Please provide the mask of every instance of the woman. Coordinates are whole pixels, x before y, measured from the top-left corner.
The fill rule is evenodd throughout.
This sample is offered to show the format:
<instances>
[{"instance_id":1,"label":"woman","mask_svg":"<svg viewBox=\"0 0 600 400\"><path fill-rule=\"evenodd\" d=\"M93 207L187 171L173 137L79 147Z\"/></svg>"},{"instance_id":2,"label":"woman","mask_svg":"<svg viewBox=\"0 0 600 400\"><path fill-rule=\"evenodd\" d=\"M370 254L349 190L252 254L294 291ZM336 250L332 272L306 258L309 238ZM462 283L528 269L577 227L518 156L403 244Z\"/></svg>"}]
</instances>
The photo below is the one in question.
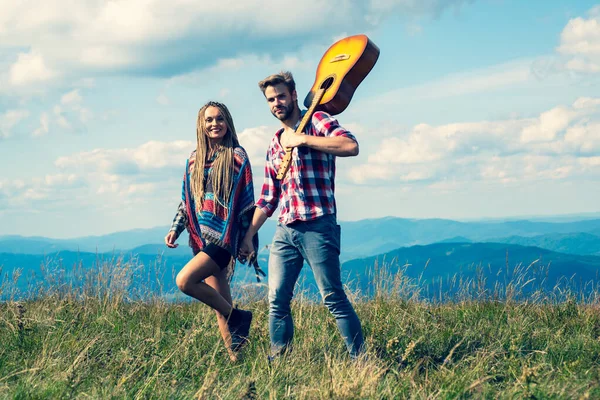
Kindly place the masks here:
<instances>
[{"instance_id":1,"label":"woman","mask_svg":"<svg viewBox=\"0 0 600 400\"><path fill-rule=\"evenodd\" d=\"M216 311L219 328L232 360L236 360L236 352L247 342L252 316L251 312L232 307L230 284L239 245L247 230L254 206L254 199L251 166L246 152L239 144L232 118L226 106L217 102L209 102L199 110L197 121L197 147L188 160L184 176L182 200L172 226L165 238L166 246L173 248L178 246L175 242L180 233L187 227L194 256L177 275L176 284L182 292L208 305Z\"/></svg>"}]
</instances>

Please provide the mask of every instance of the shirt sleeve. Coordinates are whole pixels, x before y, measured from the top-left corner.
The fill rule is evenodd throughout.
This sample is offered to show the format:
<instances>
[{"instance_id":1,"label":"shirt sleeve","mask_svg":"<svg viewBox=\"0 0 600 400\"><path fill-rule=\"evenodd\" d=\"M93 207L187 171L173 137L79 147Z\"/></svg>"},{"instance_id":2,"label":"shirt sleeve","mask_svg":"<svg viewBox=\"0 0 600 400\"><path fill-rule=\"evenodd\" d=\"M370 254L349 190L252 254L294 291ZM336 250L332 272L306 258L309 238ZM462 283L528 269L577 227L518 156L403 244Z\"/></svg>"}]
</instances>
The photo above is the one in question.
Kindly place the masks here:
<instances>
[{"instance_id":1,"label":"shirt sleeve","mask_svg":"<svg viewBox=\"0 0 600 400\"><path fill-rule=\"evenodd\" d=\"M236 185L235 199L236 209L239 217L247 214L247 211L254 209L255 205L254 191L252 169L250 160L245 150L241 147L236 148L236 162L239 162L240 168L239 173L236 179L237 184Z\"/></svg>"},{"instance_id":2,"label":"shirt sleeve","mask_svg":"<svg viewBox=\"0 0 600 400\"><path fill-rule=\"evenodd\" d=\"M311 122L314 128L314 132L315 136L334 137L347 137L353 140L358 143L358 142L354 135L340 125L337 119L327 113L322 111L318 111L313 114Z\"/></svg>"},{"instance_id":3,"label":"shirt sleeve","mask_svg":"<svg viewBox=\"0 0 600 400\"><path fill-rule=\"evenodd\" d=\"M186 201L185 203L186 196L185 192L186 188L186 180L185 173L182 182L182 189L181 200L169 231L174 231L178 238L185 229L188 223ZM187 167L191 158L186 162L186 175L187 173Z\"/></svg>"},{"instance_id":4,"label":"shirt sleeve","mask_svg":"<svg viewBox=\"0 0 600 400\"><path fill-rule=\"evenodd\" d=\"M266 159L264 173L264 180L259 198L255 206L267 215L267 217L271 217L278 207L281 188L281 182L276 178L277 174L277 171L274 166L270 156L271 152L271 147L268 148Z\"/></svg>"},{"instance_id":5,"label":"shirt sleeve","mask_svg":"<svg viewBox=\"0 0 600 400\"><path fill-rule=\"evenodd\" d=\"M186 206L184 201L182 200L179 205L171 226L170 231L174 231L178 237L185 230L187 223L187 219Z\"/></svg>"}]
</instances>

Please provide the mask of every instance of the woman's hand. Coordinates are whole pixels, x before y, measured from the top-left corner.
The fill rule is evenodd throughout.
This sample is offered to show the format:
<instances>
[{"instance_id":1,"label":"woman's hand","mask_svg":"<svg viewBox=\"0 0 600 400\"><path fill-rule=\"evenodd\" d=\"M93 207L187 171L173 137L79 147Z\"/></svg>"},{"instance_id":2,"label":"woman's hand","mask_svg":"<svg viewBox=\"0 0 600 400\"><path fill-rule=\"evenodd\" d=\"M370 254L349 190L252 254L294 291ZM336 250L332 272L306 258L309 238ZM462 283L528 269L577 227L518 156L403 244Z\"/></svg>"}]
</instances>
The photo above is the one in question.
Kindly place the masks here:
<instances>
[{"instance_id":1,"label":"woman's hand","mask_svg":"<svg viewBox=\"0 0 600 400\"><path fill-rule=\"evenodd\" d=\"M170 248L175 248L179 246L175 242L177 239L176 232L174 231L170 231L165 237L165 244Z\"/></svg>"}]
</instances>

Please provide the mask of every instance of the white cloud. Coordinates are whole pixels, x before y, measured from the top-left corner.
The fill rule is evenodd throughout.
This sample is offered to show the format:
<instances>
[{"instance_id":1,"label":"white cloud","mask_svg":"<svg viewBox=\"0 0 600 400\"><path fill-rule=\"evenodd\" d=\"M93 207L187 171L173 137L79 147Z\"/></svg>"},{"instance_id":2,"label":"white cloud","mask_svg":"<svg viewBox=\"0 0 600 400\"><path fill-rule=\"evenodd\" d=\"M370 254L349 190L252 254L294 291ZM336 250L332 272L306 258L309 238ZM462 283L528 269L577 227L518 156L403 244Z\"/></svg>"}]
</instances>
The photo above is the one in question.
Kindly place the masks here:
<instances>
[{"instance_id":1,"label":"white cloud","mask_svg":"<svg viewBox=\"0 0 600 400\"><path fill-rule=\"evenodd\" d=\"M83 99L80 94L78 89L76 89L64 94L61 98L61 104L66 105L80 104L81 103Z\"/></svg>"},{"instance_id":2,"label":"white cloud","mask_svg":"<svg viewBox=\"0 0 600 400\"><path fill-rule=\"evenodd\" d=\"M397 103L399 99L411 99L409 101L438 99L491 91L492 90L504 90L510 87L520 86L534 78L532 67L534 60L522 60L514 62L510 62L466 72L451 74L431 82L389 91L371 102L381 105L392 103Z\"/></svg>"},{"instance_id":3,"label":"white cloud","mask_svg":"<svg viewBox=\"0 0 600 400\"><path fill-rule=\"evenodd\" d=\"M356 183L370 183L374 181L426 181L432 183L444 181L492 180L503 183L520 182L538 179L563 179L576 176L599 175L600 171L593 171L594 159L600 155L600 98L580 98L568 107L561 106L542 113L536 118L528 118L451 124L436 126L421 124L414 127L407 133L399 130L393 136L382 139L378 149L370 154L366 163L352 167L348 177Z\"/></svg>"},{"instance_id":4,"label":"white cloud","mask_svg":"<svg viewBox=\"0 0 600 400\"><path fill-rule=\"evenodd\" d=\"M73 175L80 177L85 183L86 189L81 194L83 202L96 208L119 209L126 207L139 207L139 202L146 201L150 195L154 202L165 201L176 202L180 196L181 184L185 163L195 146L195 142L189 141L160 142L150 141L134 148L100 149L60 157L54 162L60 173L55 180L67 183Z\"/></svg>"},{"instance_id":5,"label":"white cloud","mask_svg":"<svg viewBox=\"0 0 600 400\"><path fill-rule=\"evenodd\" d=\"M578 17L570 20L561 33L561 39L557 51L571 58L566 62L566 68L575 72L584 73L595 73L600 72L600 17L599 6L595 6L588 14L589 18Z\"/></svg>"},{"instance_id":6,"label":"white cloud","mask_svg":"<svg viewBox=\"0 0 600 400\"><path fill-rule=\"evenodd\" d=\"M186 141L181 140L172 142L149 141L135 148L109 149L99 149L59 158L54 165L65 170L71 169L84 170L91 173L97 172L110 175L112 180L118 179L119 176L146 175L161 175L156 171L165 170L170 173L173 169L183 169L187 159L196 146L195 141ZM243 130L238 136L240 143L246 150L249 155L252 164L257 164L262 167L269 142L276 129L262 126Z\"/></svg>"},{"instance_id":7,"label":"white cloud","mask_svg":"<svg viewBox=\"0 0 600 400\"><path fill-rule=\"evenodd\" d=\"M19 53L16 61L10 68L10 83L15 86L20 86L40 82L44 82L58 75L46 66L43 55L38 52L30 52L28 53Z\"/></svg>"},{"instance_id":8,"label":"white cloud","mask_svg":"<svg viewBox=\"0 0 600 400\"><path fill-rule=\"evenodd\" d=\"M165 94L161 93L158 97L157 95L156 102L159 104L165 106L170 104L170 100Z\"/></svg>"},{"instance_id":9,"label":"white cloud","mask_svg":"<svg viewBox=\"0 0 600 400\"><path fill-rule=\"evenodd\" d=\"M259 67L268 67L268 69L273 71L284 70L292 70L296 71L302 69L308 71L313 71L314 67L314 63L310 61L311 57L302 57L313 49L309 47L304 47L299 51L300 56L288 54L283 54L280 58L276 59L269 55L245 54L241 55L237 58L221 59L216 60L214 65L210 67L176 75L168 79L166 85L168 87L176 85L190 85L205 81L207 76L213 76L223 74L224 70L228 70L232 73L236 73L243 69L247 69Z\"/></svg>"},{"instance_id":10,"label":"white cloud","mask_svg":"<svg viewBox=\"0 0 600 400\"><path fill-rule=\"evenodd\" d=\"M74 174L56 174L52 175L47 175L44 177L43 182L47 187L61 188L78 187L82 185L83 181L82 177L78 175Z\"/></svg>"},{"instance_id":11,"label":"white cloud","mask_svg":"<svg viewBox=\"0 0 600 400\"><path fill-rule=\"evenodd\" d=\"M63 113L63 109L58 105L55 105L53 109L55 116L56 123L62 128L65 129L71 129L71 125Z\"/></svg>"},{"instance_id":12,"label":"white cloud","mask_svg":"<svg viewBox=\"0 0 600 400\"><path fill-rule=\"evenodd\" d=\"M569 110L563 107L558 107L543 113L540 116L537 123L525 127L522 132L522 141L526 142L549 141L553 141L559 132L563 131L569 124L573 113Z\"/></svg>"},{"instance_id":13,"label":"white cloud","mask_svg":"<svg viewBox=\"0 0 600 400\"><path fill-rule=\"evenodd\" d=\"M75 89L65 93L60 97L60 101L52 107L52 113L54 117L53 124L64 130L81 132L85 130L87 125L93 117L93 112L84 106L84 99L80 92L80 89ZM39 136L49 132L50 118L49 112L44 112L41 117L40 124L41 126L34 132L34 136Z\"/></svg>"},{"instance_id":14,"label":"white cloud","mask_svg":"<svg viewBox=\"0 0 600 400\"><path fill-rule=\"evenodd\" d=\"M33 136L42 136L48 133L49 131L49 125L50 121L49 116L47 112L43 112L40 117L40 127L39 127L34 131Z\"/></svg>"},{"instance_id":15,"label":"white cloud","mask_svg":"<svg viewBox=\"0 0 600 400\"><path fill-rule=\"evenodd\" d=\"M235 0L205 3L182 0L166 2L158 0L135 0L124 2L100 2L93 0L48 0L42 4L33 0L5 2L0 7L0 48L28 48L29 52L19 54L11 69L11 82L15 85L43 81L60 76L68 78L73 74L102 71L121 71L173 76L200 67L212 66L218 59L235 60L238 56L233 45L243 39L246 49L251 48L253 53L268 54L286 48L295 48L316 41L323 45L322 29L325 25L332 36L342 33L351 25L355 31L364 31L390 15L437 15L448 7L468 3L463 0L432 0L425 2L399 0L391 1L333 0L326 3L312 0L284 4L273 0L251 0L242 2ZM273 47L273 35L277 35L278 46ZM272 10L271 16L265 16L264 10Z\"/></svg>"},{"instance_id":16,"label":"white cloud","mask_svg":"<svg viewBox=\"0 0 600 400\"><path fill-rule=\"evenodd\" d=\"M12 129L29 116L29 111L25 110L18 109L16 110L9 110L2 114L0 114L0 139L10 137L12 134Z\"/></svg>"},{"instance_id":17,"label":"white cloud","mask_svg":"<svg viewBox=\"0 0 600 400\"><path fill-rule=\"evenodd\" d=\"M88 196L98 196L115 206L122 201L133 202L151 195L155 198L164 198L177 199L180 194L181 180L186 161L196 145L195 141L180 141L168 142L150 141L133 148L100 149L59 157L54 164L60 171L63 180L72 175L82 176L89 188ZM238 135L241 144L247 151L255 171L262 171L267 146L276 128L259 127L245 130ZM262 178L258 176L256 182L260 182Z\"/></svg>"},{"instance_id":18,"label":"white cloud","mask_svg":"<svg viewBox=\"0 0 600 400\"><path fill-rule=\"evenodd\" d=\"M8 209L12 208L19 209L30 206L35 203L36 207L42 207L49 202L53 202L57 200L69 199L74 191L81 191L87 184L80 175L74 174L54 174L25 180L19 179L0 179L0 208Z\"/></svg>"},{"instance_id":19,"label":"white cloud","mask_svg":"<svg viewBox=\"0 0 600 400\"><path fill-rule=\"evenodd\" d=\"M186 160L195 146L195 142L189 141L162 142L150 141L136 148L112 149L97 149L68 156L60 157L54 164L59 168L65 170L73 169L85 171L89 174L101 173L107 176L107 180L116 179L120 176L131 176L146 173L154 174L157 170L175 167L183 168Z\"/></svg>"},{"instance_id":20,"label":"white cloud","mask_svg":"<svg viewBox=\"0 0 600 400\"><path fill-rule=\"evenodd\" d=\"M238 133L238 137L241 146L245 149L249 156L251 165L255 168L262 170L265 161L266 153L268 147L271 139L278 128L276 127L260 126L258 127L245 129L240 133Z\"/></svg>"},{"instance_id":21,"label":"white cloud","mask_svg":"<svg viewBox=\"0 0 600 400\"><path fill-rule=\"evenodd\" d=\"M227 88L224 88L219 91L219 96L220 98L224 98L228 96L231 92L231 90Z\"/></svg>"}]
</instances>

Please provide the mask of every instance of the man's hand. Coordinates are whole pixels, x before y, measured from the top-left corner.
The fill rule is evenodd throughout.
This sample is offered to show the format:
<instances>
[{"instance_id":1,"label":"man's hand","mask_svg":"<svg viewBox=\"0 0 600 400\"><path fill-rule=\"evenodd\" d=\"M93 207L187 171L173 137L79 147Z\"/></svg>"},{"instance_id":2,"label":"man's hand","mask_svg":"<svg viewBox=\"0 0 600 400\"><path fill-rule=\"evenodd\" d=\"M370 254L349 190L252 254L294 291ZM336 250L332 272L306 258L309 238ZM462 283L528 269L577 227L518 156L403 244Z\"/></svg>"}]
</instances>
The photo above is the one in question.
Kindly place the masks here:
<instances>
[{"instance_id":1,"label":"man's hand","mask_svg":"<svg viewBox=\"0 0 600 400\"><path fill-rule=\"evenodd\" d=\"M176 233L174 231L170 231L165 237L165 244L170 248L175 248L179 246L175 242L177 239Z\"/></svg>"},{"instance_id":2,"label":"man's hand","mask_svg":"<svg viewBox=\"0 0 600 400\"><path fill-rule=\"evenodd\" d=\"M306 139L306 135L302 134L298 134L292 129L288 127L284 131L281 136L281 144L284 148L289 149L296 147L299 147L305 145Z\"/></svg>"}]
</instances>

